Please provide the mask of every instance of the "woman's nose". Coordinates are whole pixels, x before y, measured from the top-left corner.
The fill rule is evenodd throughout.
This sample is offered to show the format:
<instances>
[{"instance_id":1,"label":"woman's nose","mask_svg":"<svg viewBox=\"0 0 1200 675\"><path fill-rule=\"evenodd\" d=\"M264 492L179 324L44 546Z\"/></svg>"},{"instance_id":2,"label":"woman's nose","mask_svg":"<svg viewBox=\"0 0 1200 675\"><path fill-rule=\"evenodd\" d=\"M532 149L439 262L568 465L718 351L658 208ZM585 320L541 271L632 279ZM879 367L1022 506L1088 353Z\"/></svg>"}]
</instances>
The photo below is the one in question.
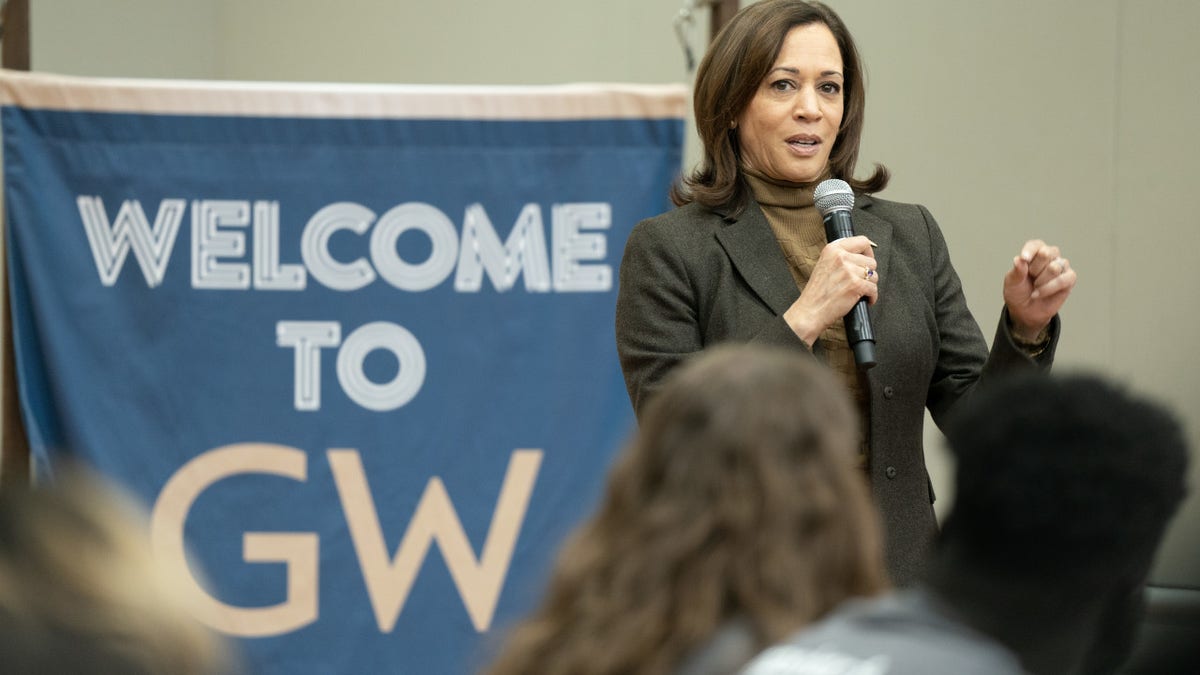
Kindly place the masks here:
<instances>
[{"instance_id":1,"label":"woman's nose","mask_svg":"<svg viewBox=\"0 0 1200 675\"><path fill-rule=\"evenodd\" d=\"M818 96L814 90L810 88L803 88L797 92L794 107L793 114L795 118L809 120L819 119L822 114L820 109Z\"/></svg>"}]
</instances>

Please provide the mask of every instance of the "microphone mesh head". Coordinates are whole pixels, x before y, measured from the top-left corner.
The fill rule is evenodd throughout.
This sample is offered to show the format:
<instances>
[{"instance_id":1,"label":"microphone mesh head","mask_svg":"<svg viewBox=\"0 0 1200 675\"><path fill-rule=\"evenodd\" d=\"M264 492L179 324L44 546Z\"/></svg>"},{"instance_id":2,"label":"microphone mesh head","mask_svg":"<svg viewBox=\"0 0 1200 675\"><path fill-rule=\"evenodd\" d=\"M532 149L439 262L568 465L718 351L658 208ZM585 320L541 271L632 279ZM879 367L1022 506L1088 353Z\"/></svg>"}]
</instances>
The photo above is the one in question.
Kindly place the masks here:
<instances>
[{"instance_id":1,"label":"microphone mesh head","mask_svg":"<svg viewBox=\"0 0 1200 675\"><path fill-rule=\"evenodd\" d=\"M854 194L848 183L839 179L828 179L818 184L814 191L814 203L822 216L836 210L849 210L853 208L854 202Z\"/></svg>"}]
</instances>

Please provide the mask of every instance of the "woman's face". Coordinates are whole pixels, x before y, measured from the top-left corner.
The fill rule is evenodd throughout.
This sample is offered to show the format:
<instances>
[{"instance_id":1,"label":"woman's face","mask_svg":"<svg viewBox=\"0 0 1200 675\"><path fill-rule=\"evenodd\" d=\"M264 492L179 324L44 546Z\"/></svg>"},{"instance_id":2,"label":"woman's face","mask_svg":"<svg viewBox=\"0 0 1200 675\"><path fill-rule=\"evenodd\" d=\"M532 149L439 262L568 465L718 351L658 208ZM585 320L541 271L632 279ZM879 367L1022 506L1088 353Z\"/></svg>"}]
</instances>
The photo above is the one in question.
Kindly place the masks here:
<instances>
[{"instance_id":1,"label":"woman's face","mask_svg":"<svg viewBox=\"0 0 1200 675\"><path fill-rule=\"evenodd\" d=\"M844 79L842 58L834 36L825 24L815 23L792 28L787 34L774 64L761 83L754 97L738 119L738 131L742 166L773 179L800 183L814 181L824 172L842 120Z\"/></svg>"}]
</instances>

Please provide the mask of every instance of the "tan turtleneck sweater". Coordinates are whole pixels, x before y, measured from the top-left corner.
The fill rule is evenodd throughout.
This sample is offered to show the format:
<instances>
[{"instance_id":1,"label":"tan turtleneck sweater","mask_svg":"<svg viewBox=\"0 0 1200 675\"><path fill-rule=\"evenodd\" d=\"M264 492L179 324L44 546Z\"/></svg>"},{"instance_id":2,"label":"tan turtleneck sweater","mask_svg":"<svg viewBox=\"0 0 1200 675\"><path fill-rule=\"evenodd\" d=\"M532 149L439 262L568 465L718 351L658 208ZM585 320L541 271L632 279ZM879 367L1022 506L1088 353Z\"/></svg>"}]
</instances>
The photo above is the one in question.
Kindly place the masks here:
<instances>
[{"instance_id":1,"label":"tan turtleneck sweater","mask_svg":"<svg viewBox=\"0 0 1200 675\"><path fill-rule=\"evenodd\" d=\"M798 288L802 292L827 242L822 217L815 206L813 193L817 184L829 176L825 174L811 183L793 183L774 180L757 173L745 171L747 181L779 243ZM863 427L860 431L863 465L867 460L866 432L869 410L868 388L862 381L846 336L844 323L840 320L825 329L818 339L824 359L846 385L860 411Z\"/></svg>"}]
</instances>

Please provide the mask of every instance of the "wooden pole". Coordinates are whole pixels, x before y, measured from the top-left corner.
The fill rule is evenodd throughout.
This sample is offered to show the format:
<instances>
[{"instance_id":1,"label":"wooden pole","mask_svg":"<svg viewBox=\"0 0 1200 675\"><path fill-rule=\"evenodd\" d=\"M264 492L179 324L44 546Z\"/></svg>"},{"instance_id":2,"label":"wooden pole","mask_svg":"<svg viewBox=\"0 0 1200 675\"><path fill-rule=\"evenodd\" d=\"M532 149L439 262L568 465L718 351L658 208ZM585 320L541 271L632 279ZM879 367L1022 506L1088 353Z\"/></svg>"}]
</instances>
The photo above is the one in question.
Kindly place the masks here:
<instances>
[{"instance_id":1,"label":"wooden pole","mask_svg":"<svg viewBox=\"0 0 1200 675\"><path fill-rule=\"evenodd\" d=\"M6 263L0 262L0 293L2 297L2 316L0 322L3 338L3 349L0 355L0 486L28 483L31 479L30 449L19 407L15 368L14 336L12 329L12 315ZM7 69L30 70L30 20L28 0L5 0L0 10L0 65Z\"/></svg>"},{"instance_id":2,"label":"wooden pole","mask_svg":"<svg viewBox=\"0 0 1200 675\"><path fill-rule=\"evenodd\" d=\"M710 12L710 42L724 25L736 14L739 9L739 0L713 0Z\"/></svg>"}]
</instances>

